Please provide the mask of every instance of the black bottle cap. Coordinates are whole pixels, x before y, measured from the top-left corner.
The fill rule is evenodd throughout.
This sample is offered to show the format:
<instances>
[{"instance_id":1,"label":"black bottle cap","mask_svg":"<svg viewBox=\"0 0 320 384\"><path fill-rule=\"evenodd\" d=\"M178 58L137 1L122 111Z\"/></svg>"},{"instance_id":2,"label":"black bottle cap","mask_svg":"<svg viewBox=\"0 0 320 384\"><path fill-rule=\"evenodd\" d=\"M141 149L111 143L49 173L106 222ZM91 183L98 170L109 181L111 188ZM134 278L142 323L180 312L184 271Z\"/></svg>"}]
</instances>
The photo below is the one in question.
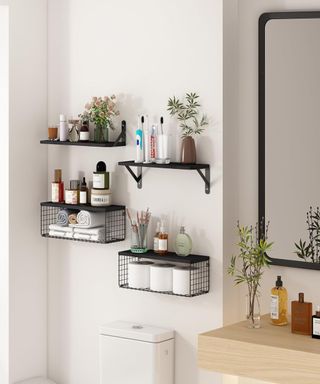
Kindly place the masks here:
<instances>
[{"instance_id":1,"label":"black bottle cap","mask_svg":"<svg viewBox=\"0 0 320 384\"><path fill-rule=\"evenodd\" d=\"M142 114L141 119L141 123L144 123L144 116Z\"/></svg>"},{"instance_id":2,"label":"black bottle cap","mask_svg":"<svg viewBox=\"0 0 320 384\"><path fill-rule=\"evenodd\" d=\"M281 279L281 276L277 276L276 287L282 287L283 285L283 283Z\"/></svg>"},{"instance_id":3,"label":"black bottle cap","mask_svg":"<svg viewBox=\"0 0 320 384\"><path fill-rule=\"evenodd\" d=\"M160 123L163 124L164 122L164 120L162 116L160 119Z\"/></svg>"},{"instance_id":4,"label":"black bottle cap","mask_svg":"<svg viewBox=\"0 0 320 384\"><path fill-rule=\"evenodd\" d=\"M84 176L81 184L81 187L86 187L86 181Z\"/></svg>"},{"instance_id":5,"label":"black bottle cap","mask_svg":"<svg viewBox=\"0 0 320 384\"><path fill-rule=\"evenodd\" d=\"M101 161L99 161L96 166L96 171L99 172L106 172L106 166L105 162Z\"/></svg>"}]
</instances>

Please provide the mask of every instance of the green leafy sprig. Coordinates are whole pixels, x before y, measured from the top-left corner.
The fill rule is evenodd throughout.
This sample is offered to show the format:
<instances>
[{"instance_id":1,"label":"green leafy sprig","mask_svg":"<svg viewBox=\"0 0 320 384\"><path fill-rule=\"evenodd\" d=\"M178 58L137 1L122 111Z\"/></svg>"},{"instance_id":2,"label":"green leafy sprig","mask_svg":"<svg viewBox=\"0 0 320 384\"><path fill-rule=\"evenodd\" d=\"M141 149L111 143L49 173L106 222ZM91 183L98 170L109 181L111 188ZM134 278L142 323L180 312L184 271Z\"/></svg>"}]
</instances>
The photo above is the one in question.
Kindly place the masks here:
<instances>
[{"instance_id":1,"label":"green leafy sprig","mask_svg":"<svg viewBox=\"0 0 320 384\"><path fill-rule=\"evenodd\" d=\"M186 98L186 102L181 102L178 98L174 96L168 100L168 110L171 116L175 116L180 123L180 125L182 132L182 138L199 134L203 132L208 123L206 115L199 116L199 111L200 103L198 102L199 96L195 93L186 93L185 100Z\"/></svg>"},{"instance_id":2,"label":"green leafy sprig","mask_svg":"<svg viewBox=\"0 0 320 384\"><path fill-rule=\"evenodd\" d=\"M306 221L309 240L308 243L300 239L298 243L295 243L296 250L294 253L300 258L307 262L320 263L320 210L318 206L315 210L311 206L307 214L307 219Z\"/></svg>"}]
</instances>

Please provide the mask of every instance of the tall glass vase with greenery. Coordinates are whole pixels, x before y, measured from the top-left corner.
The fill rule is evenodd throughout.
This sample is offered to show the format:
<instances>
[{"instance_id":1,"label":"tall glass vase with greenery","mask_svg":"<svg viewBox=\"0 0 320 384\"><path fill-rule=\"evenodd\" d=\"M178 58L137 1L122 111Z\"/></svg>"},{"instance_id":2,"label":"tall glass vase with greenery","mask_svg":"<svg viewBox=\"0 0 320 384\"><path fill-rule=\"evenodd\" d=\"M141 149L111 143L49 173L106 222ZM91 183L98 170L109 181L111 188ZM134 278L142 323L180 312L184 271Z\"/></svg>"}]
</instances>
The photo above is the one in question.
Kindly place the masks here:
<instances>
[{"instance_id":1,"label":"tall glass vase with greenery","mask_svg":"<svg viewBox=\"0 0 320 384\"><path fill-rule=\"evenodd\" d=\"M265 267L269 267L270 261L266 253L271 250L273 243L268 242L268 231L269 223L265 224L263 220L260 224L256 223L255 227L251 226L240 226L239 222L237 223L237 227L239 238L239 243L237 244L239 248L239 254L236 256L232 256L230 265L228 269L228 274L234 277L235 285L246 283L248 288L247 301L247 318L249 322L248 326L251 328L260 328L260 313L259 290L261 280Z\"/></svg>"}]
</instances>

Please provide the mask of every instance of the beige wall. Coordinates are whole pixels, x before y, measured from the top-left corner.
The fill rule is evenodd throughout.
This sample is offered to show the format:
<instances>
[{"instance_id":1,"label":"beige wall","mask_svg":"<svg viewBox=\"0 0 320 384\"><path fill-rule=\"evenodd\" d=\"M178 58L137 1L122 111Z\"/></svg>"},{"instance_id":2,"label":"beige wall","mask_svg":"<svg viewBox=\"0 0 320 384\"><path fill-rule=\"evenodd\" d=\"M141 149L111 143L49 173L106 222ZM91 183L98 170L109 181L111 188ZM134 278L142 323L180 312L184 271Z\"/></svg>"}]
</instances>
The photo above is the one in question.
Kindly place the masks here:
<instances>
[{"instance_id":1,"label":"beige wall","mask_svg":"<svg viewBox=\"0 0 320 384\"><path fill-rule=\"evenodd\" d=\"M230 17L237 19L238 25L229 26L228 35L225 29L228 24L224 23L224 51L230 49L230 44L238 45L238 80L233 82L238 85L238 103L234 110L238 123L236 129L226 124L226 117L224 112L224 158L234 156L235 150L233 146L229 144L232 137L226 140L226 129L232 129L237 138L238 158L237 156L239 180L235 178L233 168L225 166L228 162L224 161L224 180L231 180L234 176L235 182L229 184L229 188L233 188L238 194L238 217L243 224L253 223L257 220L258 210L258 153L257 149L258 135L258 19L261 13L270 11L320 10L320 0L238 0L238 10L234 2L232 9L228 8L226 1L224 5L224 21ZM263 306L263 312L267 312L269 308L269 293L277 275L282 275L284 283L289 293L289 300L295 299L297 292L304 291L307 299L315 304L320 303L319 286L319 272L277 267L273 267L264 274L262 293L264 299ZM243 318L244 299L241 306L242 311L237 312L230 310L229 306L236 305L239 292L230 288L228 290L224 289L224 323L228 323L230 319ZM234 242L234 232L229 221L232 216L225 208L224 213L224 246L226 251L229 247L225 245L228 237ZM224 97L224 111L230 112L227 104L234 105L234 94L228 98ZM231 86L226 77L228 73L224 75L224 92L226 96L226 88ZM223 259L227 261L230 253L226 252ZM224 62L224 72L229 65ZM245 290L239 295L243 299ZM242 378L240 383L249 382ZM229 39L233 32L233 39ZM224 197L227 192L224 189ZM224 279L228 279L225 274Z\"/></svg>"},{"instance_id":2,"label":"beige wall","mask_svg":"<svg viewBox=\"0 0 320 384\"><path fill-rule=\"evenodd\" d=\"M10 383L30 377L46 375L47 327L47 299L46 270L47 266L46 241L39 237L39 203L46 193L47 161L45 150L39 143L40 138L44 135L47 122L47 8L45 0L11 0L9 9L10 17L10 52L9 81L10 103L9 165L10 177L9 183L10 197L9 211L10 245Z\"/></svg>"}]
</instances>

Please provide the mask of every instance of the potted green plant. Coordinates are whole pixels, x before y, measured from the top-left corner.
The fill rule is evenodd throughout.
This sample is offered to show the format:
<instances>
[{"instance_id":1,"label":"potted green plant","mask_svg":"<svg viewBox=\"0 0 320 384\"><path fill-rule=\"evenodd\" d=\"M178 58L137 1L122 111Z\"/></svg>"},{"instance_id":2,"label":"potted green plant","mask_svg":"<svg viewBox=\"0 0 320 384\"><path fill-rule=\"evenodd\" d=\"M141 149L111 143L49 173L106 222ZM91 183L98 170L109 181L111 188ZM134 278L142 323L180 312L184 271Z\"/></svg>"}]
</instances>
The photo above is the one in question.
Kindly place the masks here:
<instances>
[{"instance_id":1,"label":"potted green plant","mask_svg":"<svg viewBox=\"0 0 320 384\"><path fill-rule=\"evenodd\" d=\"M268 242L268 231L269 223L267 223L265 227L263 220L259 227L258 223L254 226L240 226L239 222L237 223L237 227L239 238L238 246L239 248L239 254L235 256L232 256L228 272L229 275L234 276L234 280L236 285L244 283L247 284L248 291L247 296L247 312L248 326L251 328L260 328L260 294L259 289L261 280L265 267L269 267L270 260L266 253L271 250L273 243Z\"/></svg>"},{"instance_id":2,"label":"potted green plant","mask_svg":"<svg viewBox=\"0 0 320 384\"><path fill-rule=\"evenodd\" d=\"M180 123L182 135L181 158L181 162L186 163L196 163L196 148L193 136L201 134L208 123L206 116L205 114L200 117L199 109L201 105L198 100L199 96L195 93L186 93L185 99L184 103L174 96L168 100L168 110L171 116L175 116Z\"/></svg>"},{"instance_id":3,"label":"potted green plant","mask_svg":"<svg viewBox=\"0 0 320 384\"><path fill-rule=\"evenodd\" d=\"M119 115L119 112L116 107L116 96L112 95L111 97L106 96L102 98L103 97L93 97L91 101L85 105L85 111L78 116L84 121L91 122L95 124L94 137L94 142L107 142L109 138L109 128L114 130L114 127L112 123L112 118Z\"/></svg>"}]
</instances>

